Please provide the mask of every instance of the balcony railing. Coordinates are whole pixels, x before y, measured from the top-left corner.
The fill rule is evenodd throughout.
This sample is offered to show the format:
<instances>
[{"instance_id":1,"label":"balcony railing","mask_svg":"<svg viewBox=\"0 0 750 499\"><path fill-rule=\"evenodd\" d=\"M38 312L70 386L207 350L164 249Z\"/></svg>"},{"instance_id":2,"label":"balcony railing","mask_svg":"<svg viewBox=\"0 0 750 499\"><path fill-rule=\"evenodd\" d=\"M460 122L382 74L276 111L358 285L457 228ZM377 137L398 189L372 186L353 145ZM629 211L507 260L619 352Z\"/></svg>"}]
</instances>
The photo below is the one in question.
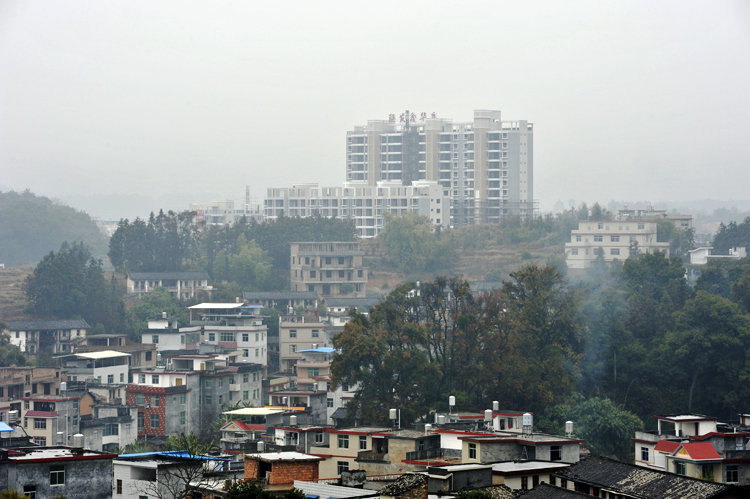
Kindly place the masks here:
<instances>
[{"instance_id":1,"label":"balcony railing","mask_svg":"<svg viewBox=\"0 0 750 499\"><path fill-rule=\"evenodd\" d=\"M437 448L433 449L428 449L411 452L406 452L406 460L422 460L436 458L442 458L444 455L443 449Z\"/></svg>"},{"instance_id":2,"label":"balcony railing","mask_svg":"<svg viewBox=\"0 0 750 499\"><path fill-rule=\"evenodd\" d=\"M387 453L378 453L371 451L361 451L363 452L358 452L356 461L387 461Z\"/></svg>"}]
</instances>

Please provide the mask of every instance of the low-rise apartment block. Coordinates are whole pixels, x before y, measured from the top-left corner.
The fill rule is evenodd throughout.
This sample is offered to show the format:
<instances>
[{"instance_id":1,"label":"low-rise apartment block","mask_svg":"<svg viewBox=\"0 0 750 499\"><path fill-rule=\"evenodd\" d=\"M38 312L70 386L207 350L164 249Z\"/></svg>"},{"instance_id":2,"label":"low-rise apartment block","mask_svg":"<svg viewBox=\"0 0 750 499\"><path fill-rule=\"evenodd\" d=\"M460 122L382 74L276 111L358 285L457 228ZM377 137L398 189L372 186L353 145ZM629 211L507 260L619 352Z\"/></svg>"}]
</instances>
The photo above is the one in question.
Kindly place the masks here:
<instances>
[{"instance_id":1,"label":"low-rise apartment block","mask_svg":"<svg viewBox=\"0 0 750 499\"><path fill-rule=\"evenodd\" d=\"M304 316L280 316L279 334L280 354L280 364L281 370L290 373L294 373L296 364L303 357L299 350L307 350L317 348L325 342L325 324L321 322L304 322Z\"/></svg>"},{"instance_id":2,"label":"low-rise apartment block","mask_svg":"<svg viewBox=\"0 0 750 499\"><path fill-rule=\"evenodd\" d=\"M32 355L37 355L43 348L53 354L58 354L70 352L70 343L76 339L85 338L87 330L91 328L83 319L71 319L69 320L42 320L20 321L8 321L8 329L5 333L9 335L11 344L18 346L22 352Z\"/></svg>"},{"instance_id":3,"label":"low-rise apartment block","mask_svg":"<svg viewBox=\"0 0 750 499\"><path fill-rule=\"evenodd\" d=\"M670 243L657 241L657 222L650 220L621 221L617 220L601 221L579 221L579 229L571 231L571 242L565 244L565 250L567 258L567 264L570 269L584 270L591 267L600 254L605 261L610 263L615 260L624 260L628 258L631 250L646 253L664 252L669 256Z\"/></svg>"},{"instance_id":4,"label":"low-rise apartment block","mask_svg":"<svg viewBox=\"0 0 750 499\"><path fill-rule=\"evenodd\" d=\"M281 216L298 216L304 218L316 215L345 220L354 220L359 237L363 239L373 239L385 228L385 214L400 216L408 212L413 212L429 218L433 226L445 229L450 227L450 191L433 181L416 181L407 186L398 181L383 181L371 186L358 183L347 183L338 187L321 187L317 184L298 184L288 188L268 188L265 203L265 220L274 221Z\"/></svg>"},{"instance_id":5,"label":"low-rise apartment block","mask_svg":"<svg viewBox=\"0 0 750 499\"><path fill-rule=\"evenodd\" d=\"M212 287L208 285L209 275L204 271L193 272L189 271L181 272L131 272L126 275L126 288L128 293L133 293L142 294L152 292L157 287L165 287L171 295L181 299L192 298L200 291L211 291Z\"/></svg>"}]
</instances>

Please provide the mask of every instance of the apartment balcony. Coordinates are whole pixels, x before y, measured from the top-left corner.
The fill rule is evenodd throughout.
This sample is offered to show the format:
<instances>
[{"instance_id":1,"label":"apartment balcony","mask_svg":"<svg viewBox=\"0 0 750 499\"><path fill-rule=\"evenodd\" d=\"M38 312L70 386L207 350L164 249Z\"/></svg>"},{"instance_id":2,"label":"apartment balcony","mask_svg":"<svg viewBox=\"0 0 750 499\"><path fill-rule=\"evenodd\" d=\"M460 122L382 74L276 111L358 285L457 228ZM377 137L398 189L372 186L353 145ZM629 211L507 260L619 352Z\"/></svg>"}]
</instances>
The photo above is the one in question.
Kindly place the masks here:
<instances>
[{"instance_id":1,"label":"apartment balcony","mask_svg":"<svg viewBox=\"0 0 750 499\"><path fill-rule=\"evenodd\" d=\"M232 384L230 383L229 387L229 391L232 392L239 392L240 390L240 384Z\"/></svg>"},{"instance_id":2,"label":"apartment balcony","mask_svg":"<svg viewBox=\"0 0 750 499\"><path fill-rule=\"evenodd\" d=\"M675 431L662 431L661 434L657 431L636 431L635 438L633 439L637 440L656 443L663 439L672 438L676 437Z\"/></svg>"},{"instance_id":3,"label":"apartment balcony","mask_svg":"<svg viewBox=\"0 0 750 499\"><path fill-rule=\"evenodd\" d=\"M300 360L297 363L298 368L301 367L324 368L328 368L331 364L331 360L310 361Z\"/></svg>"}]
</instances>

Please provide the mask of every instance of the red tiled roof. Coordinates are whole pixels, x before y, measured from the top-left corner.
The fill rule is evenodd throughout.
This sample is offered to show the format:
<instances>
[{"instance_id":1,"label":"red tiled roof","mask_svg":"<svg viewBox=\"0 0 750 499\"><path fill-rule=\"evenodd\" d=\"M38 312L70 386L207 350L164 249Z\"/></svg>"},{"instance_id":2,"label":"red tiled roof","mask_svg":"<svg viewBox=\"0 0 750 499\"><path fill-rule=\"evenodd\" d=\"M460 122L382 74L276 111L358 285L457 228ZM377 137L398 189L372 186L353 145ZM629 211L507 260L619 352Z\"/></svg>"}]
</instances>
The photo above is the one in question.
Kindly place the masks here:
<instances>
[{"instance_id":1,"label":"red tiled roof","mask_svg":"<svg viewBox=\"0 0 750 499\"><path fill-rule=\"evenodd\" d=\"M25 413L25 417L29 417L50 418L54 418L58 416L58 413L55 411L47 412L49 411L40 411L30 410Z\"/></svg>"},{"instance_id":2,"label":"red tiled roof","mask_svg":"<svg viewBox=\"0 0 750 499\"><path fill-rule=\"evenodd\" d=\"M233 421L238 427L245 431L265 431L267 425L261 424L248 424L241 421Z\"/></svg>"},{"instance_id":3,"label":"red tiled roof","mask_svg":"<svg viewBox=\"0 0 750 499\"><path fill-rule=\"evenodd\" d=\"M665 440L661 440L655 445L655 450L665 452L672 453L680 446L680 442Z\"/></svg>"},{"instance_id":4,"label":"red tiled roof","mask_svg":"<svg viewBox=\"0 0 750 499\"><path fill-rule=\"evenodd\" d=\"M717 460L722 459L721 457L710 442L694 442L690 443L684 443L680 444L688 453L691 459L696 460Z\"/></svg>"}]
</instances>

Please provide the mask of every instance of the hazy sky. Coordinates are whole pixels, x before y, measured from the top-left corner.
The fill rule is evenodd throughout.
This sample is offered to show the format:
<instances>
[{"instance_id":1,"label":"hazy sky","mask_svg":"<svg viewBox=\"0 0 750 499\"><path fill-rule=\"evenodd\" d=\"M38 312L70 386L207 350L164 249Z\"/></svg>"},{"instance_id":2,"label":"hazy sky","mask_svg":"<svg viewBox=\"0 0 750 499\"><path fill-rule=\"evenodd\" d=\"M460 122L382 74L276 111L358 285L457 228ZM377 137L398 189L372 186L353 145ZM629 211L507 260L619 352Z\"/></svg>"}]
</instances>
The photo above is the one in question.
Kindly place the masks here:
<instances>
[{"instance_id":1,"label":"hazy sky","mask_svg":"<svg viewBox=\"0 0 750 499\"><path fill-rule=\"evenodd\" d=\"M331 2L49 1L45 2L2 0L0 4L0 186L63 198L133 194L181 200L209 201L220 196L241 200L246 183L261 200L267 187L314 181L335 185L344 182L346 130L407 109L462 121L471 120L473 109L501 109L504 119L527 119L535 124L535 196L547 210L558 200L650 199L654 200L747 199L750 174L750 1L706 1L425 1Z\"/></svg>"}]
</instances>

